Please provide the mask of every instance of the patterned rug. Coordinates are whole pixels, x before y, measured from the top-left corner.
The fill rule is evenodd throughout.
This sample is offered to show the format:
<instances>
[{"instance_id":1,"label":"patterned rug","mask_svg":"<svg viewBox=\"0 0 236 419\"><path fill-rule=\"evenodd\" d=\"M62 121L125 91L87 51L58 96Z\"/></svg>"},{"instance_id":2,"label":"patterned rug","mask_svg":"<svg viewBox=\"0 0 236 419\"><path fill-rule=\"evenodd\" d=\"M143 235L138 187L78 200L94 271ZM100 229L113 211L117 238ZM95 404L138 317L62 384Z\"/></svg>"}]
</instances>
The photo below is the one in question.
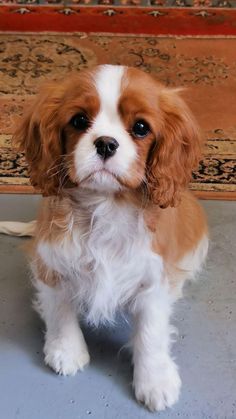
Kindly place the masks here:
<instances>
[{"instance_id":1,"label":"patterned rug","mask_svg":"<svg viewBox=\"0 0 236 419\"><path fill-rule=\"evenodd\" d=\"M23 112L24 106L30 102L43 80L61 76L73 70L80 70L101 63L124 64L137 67L151 73L168 86L181 86L186 87L184 95L202 127L206 141L204 156L198 170L194 173L191 188L204 198L220 198L231 199L236 198L236 115L235 108L236 86L236 64L235 60L236 38L206 38L183 38L148 36L86 34L11 34L1 33L0 38L0 176L0 192L33 192L29 182L26 163L22 154L16 154L11 148L11 137L14 125Z\"/></svg>"}]
</instances>

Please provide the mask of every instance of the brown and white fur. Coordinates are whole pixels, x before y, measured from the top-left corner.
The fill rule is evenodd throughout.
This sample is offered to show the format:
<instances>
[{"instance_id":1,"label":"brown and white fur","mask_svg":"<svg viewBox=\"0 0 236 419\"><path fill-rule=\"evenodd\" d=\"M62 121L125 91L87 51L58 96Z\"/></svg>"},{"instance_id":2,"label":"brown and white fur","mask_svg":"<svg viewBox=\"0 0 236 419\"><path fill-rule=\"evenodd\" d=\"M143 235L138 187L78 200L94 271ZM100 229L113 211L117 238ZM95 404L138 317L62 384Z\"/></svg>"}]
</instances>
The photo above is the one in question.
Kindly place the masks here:
<instances>
[{"instance_id":1,"label":"brown and white fur","mask_svg":"<svg viewBox=\"0 0 236 419\"><path fill-rule=\"evenodd\" d=\"M171 332L170 317L173 303L180 294L185 280L193 277L200 268L207 254L208 242L207 224L202 209L187 187L191 174L199 159L201 142L197 124L177 90L164 87L150 76L138 70L121 66L104 65L83 73L75 74L64 80L49 83L43 88L17 130L14 140L26 153L32 184L40 189L45 197L36 225L28 225L25 234L34 235L30 255L30 260L37 297L36 307L46 324L46 330L44 351L46 363L59 374L72 375L89 363L89 354L78 320L85 317L92 326L113 321L118 310L127 310L134 319L134 330L131 344L133 352L134 374L133 385L136 398L152 410L162 410L173 405L178 400L181 384L178 369L170 354ZM111 139L116 141L116 151L107 157L99 151L95 143L98 138L102 138L102 146ZM2 224L2 231L24 234L24 226ZM144 122L144 135L135 135L142 131Z\"/></svg>"}]
</instances>

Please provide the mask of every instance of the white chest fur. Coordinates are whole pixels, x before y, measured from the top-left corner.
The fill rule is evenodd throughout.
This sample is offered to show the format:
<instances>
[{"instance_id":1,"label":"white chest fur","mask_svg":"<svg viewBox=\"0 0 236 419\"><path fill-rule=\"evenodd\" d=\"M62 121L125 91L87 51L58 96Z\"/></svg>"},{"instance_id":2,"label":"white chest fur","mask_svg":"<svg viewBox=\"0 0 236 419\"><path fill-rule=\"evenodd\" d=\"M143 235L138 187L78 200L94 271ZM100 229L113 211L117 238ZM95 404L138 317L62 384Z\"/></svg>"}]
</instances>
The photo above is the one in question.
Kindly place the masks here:
<instances>
[{"instance_id":1,"label":"white chest fur","mask_svg":"<svg viewBox=\"0 0 236 419\"><path fill-rule=\"evenodd\" d=\"M47 266L63 275L71 293L71 297L81 310L86 314L87 320L94 324L105 321L112 321L117 309L134 303L138 293L143 292L155 282L159 281L162 269L162 259L151 251L151 239L150 234L145 225L141 211L134 207L125 203L118 203L112 198L95 199L87 205L81 204L72 215L68 231L59 243L51 245L44 241L39 243L38 252Z\"/></svg>"}]
</instances>

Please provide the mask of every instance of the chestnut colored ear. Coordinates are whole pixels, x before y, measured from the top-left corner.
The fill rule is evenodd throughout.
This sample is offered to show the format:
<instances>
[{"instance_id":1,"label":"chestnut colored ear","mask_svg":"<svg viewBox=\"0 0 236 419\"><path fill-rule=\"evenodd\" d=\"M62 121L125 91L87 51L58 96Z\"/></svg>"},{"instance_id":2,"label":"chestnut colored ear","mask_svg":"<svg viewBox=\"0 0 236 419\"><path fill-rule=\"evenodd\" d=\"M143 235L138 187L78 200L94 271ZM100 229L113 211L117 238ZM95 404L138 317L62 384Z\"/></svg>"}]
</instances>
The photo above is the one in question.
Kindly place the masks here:
<instances>
[{"instance_id":1,"label":"chestnut colored ear","mask_svg":"<svg viewBox=\"0 0 236 419\"><path fill-rule=\"evenodd\" d=\"M20 122L13 136L13 145L25 153L26 160L29 166L29 172L32 185L41 189L42 194L45 196L57 194L61 183L61 174L62 155L61 130L58 121L58 117L57 113L59 108L61 99L60 90L55 82L51 82L46 84L29 109L27 113Z\"/></svg>"},{"instance_id":2,"label":"chestnut colored ear","mask_svg":"<svg viewBox=\"0 0 236 419\"><path fill-rule=\"evenodd\" d=\"M162 126L158 135L156 142L153 146L147 165L147 174L149 194L152 201L163 208L170 206L176 206L180 198L180 193L188 184L191 178L192 171L197 167L201 153L201 137L199 128L193 116L185 103L180 97L177 90L164 89L160 96L159 103L162 113Z\"/></svg>"}]
</instances>

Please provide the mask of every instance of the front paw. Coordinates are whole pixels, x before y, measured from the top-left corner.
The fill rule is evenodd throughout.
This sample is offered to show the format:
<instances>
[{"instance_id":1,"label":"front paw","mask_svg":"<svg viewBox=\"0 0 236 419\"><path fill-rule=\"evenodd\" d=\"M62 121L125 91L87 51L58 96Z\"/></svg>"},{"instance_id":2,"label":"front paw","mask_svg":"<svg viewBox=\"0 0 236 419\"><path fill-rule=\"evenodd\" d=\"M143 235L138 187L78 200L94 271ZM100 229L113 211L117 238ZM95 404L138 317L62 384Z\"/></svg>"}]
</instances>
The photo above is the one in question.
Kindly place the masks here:
<instances>
[{"instance_id":1,"label":"front paw","mask_svg":"<svg viewBox=\"0 0 236 419\"><path fill-rule=\"evenodd\" d=\"M170 407L178 401L181 386L181 382L176 365L170 358L168 361L155 368L155 372L144 368L140 369L135 369L134 374L134 383L133 383L136 399L147 407L151 411L161 411L168 407Z\"/></svg>"},{"instance_id":2,"label":"front paw","mask_svg":"<svg viewBox=\"0 0 236 419\"><path fill-rule=\"evenodd\" d=\"M63 339L58 339L51 341L46 341L44 348L45 360L45 364L49 366L57 373L63 375L75 375L77 371L82 370L89 363L90 359L89 354L85 345L81 346L80 342L75 343L69 342Z\"/></svg>"}]
</instances>

